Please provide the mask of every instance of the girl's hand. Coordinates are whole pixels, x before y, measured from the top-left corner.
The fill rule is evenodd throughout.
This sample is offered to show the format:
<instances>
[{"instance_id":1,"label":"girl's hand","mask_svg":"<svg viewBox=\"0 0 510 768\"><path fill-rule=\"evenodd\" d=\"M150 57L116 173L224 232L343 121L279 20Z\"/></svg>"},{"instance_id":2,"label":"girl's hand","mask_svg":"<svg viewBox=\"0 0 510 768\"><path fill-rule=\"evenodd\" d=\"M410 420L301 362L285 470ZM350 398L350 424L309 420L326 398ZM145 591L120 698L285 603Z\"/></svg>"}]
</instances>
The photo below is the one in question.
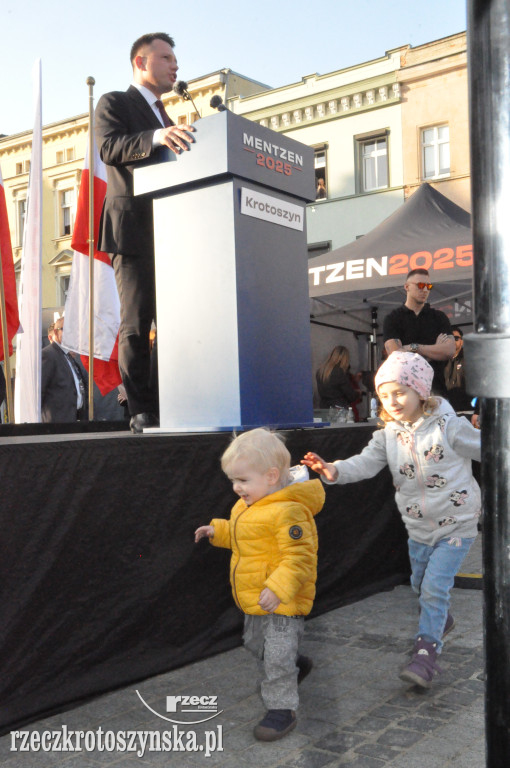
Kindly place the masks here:
<instances>
[{"instance_id":1,"label":"girl's hand","mask_svg":"<svg viewBox=\"0 0 510 768\"><path fill-rule=\"evenodd\" d=\"M205 525L207 526L202 526L198 528L195 532L195 544L201 539L206 537L209 538L214 538L214 527L210 525Z\"/></svg>"},{"instance_id":2,"label":"girl's hand","mask_svg":"<svg viewBox=\"0 0 510 768\"><path fill-rule=\"evenodd\" d=\"M301 462L318 474L324 476L328 481L333 482L338 478L338 471L334 464L326 462L319 456L312 452L307 452Z\"/></svg>"},{"instance_id":3,"label":"girl's hand","mask_svg":"<svg viewBox=\"0 0 510 768\"><path fill-rule=\"evenodd\" d=\"M275 594L273 591L266 587L262 591L260 594L258 603L261 608L268 613L273 613L277 608L280 605L281 601Z\"/></svg>"}]
</instances>

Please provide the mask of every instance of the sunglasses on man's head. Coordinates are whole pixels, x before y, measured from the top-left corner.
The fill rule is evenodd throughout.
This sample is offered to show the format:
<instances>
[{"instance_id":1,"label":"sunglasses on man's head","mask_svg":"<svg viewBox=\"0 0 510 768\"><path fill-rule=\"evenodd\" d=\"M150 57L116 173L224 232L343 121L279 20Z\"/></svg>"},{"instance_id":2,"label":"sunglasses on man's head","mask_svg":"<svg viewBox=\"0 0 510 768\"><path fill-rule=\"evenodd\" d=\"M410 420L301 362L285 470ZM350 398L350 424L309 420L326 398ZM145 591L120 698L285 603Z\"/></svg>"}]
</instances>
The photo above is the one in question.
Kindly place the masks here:
<instances>
[{"instance_id":1,"label":"sunglasses on man's head","mask_svg":"<svg viewBox=\"0 0 510 768\"><path fill-rule=\"evenodd\" d=\"M430 291L433 287L433 283L416 282L418 283L409 283L415 285L420 289L418 290L422 290L426 288Z\"/></svg>"}]
</instances>

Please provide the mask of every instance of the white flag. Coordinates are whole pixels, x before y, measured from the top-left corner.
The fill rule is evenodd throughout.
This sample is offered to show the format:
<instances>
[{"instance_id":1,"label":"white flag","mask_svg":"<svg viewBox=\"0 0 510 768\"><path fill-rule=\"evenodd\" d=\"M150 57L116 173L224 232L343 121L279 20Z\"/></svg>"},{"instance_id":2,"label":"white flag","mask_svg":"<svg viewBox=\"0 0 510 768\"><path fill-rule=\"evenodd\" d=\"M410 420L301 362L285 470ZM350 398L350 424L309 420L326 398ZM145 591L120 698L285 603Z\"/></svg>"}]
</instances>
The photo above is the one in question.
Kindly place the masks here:
<instances>
[{"instance_id":1,"label":"white flag","mask_svg":"<svg viewBox=\"0 0 510 768\"><path fill-rule=\"evenodd\" d=\"M41 371L42 319L41 273L42 263L42 119L41 96L41 59L35 62L33 73L34 83L34 103L35 111L29 183L21 264L19 299L19 313L22 332L18 334L16 362L15 411L15 423L41 422Z\"/></svg>"}]
</instances>

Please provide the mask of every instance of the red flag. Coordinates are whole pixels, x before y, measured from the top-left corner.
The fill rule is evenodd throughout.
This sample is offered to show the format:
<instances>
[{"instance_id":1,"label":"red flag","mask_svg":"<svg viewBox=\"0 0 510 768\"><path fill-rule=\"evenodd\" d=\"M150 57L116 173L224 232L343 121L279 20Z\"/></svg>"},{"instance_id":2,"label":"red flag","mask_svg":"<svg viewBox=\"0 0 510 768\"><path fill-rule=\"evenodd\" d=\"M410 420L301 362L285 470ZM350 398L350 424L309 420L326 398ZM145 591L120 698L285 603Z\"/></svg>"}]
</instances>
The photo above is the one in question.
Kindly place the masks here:
<instances>
[{"instance_id":1,"label":"red flag","mask_svg":"<svg viewBox=\"0 0 510 768\"><path fill-rule=\"evenodd\" d=\"M19 327L19 319L18 304L16 292L16 285L9 228L5 194L2 175L0 170L0 245L4 287L7 323L9 347L9 354L13 353L12 340ZM4 359L2 330L0 325L0 361Z\"/></svg>"},{"instance_id":2,"label":"red flag","mask_svg":"<svg viewBox=\"0 0 510 768\"><path fill-rule=\"evenodd\" d=\"M89 357L89 174L88 151L87 151L79 191L76 218L73 230L72 245L74 252L70 283L65 306L65 318L63 346L80 354L84 366L88 369ZM95 250L94 255L94 381L104 396L122 382L118 366L118 334L120 322L120 304L113 269L107 253ZM94 158L94 243L98 241L100 215L106 193L106 170L95 147Z\"/></svg>"}]
</instances>

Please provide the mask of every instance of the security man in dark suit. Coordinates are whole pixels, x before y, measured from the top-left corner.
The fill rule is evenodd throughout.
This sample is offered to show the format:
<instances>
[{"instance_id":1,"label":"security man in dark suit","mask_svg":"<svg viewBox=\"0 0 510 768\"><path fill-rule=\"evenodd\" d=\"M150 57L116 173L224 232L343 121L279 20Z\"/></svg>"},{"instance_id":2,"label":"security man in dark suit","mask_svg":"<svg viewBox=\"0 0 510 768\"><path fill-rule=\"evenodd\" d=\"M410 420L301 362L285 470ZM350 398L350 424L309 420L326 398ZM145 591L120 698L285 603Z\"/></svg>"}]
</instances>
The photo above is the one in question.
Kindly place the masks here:
<instances>
[{"instance_id":1,"label":"security man in dark suit","mask_svg":"<svg viewBox=\"0 0 510 768\"><path fill-rule=\"evenodd\" d=\"M79 420L87 420L87 386L78 364L71 355L61 347L64 319L60 318L48 327L48 337L51 343L42 349L41 382L41 417L43 423L69 422L75 422Z\"/></svg>"},{"instance_id":2,"label":"security man in dark suit","mask_svg":"<svg viewBox=\"0 0 510 768\"><path fill-rule=\"evenodd\" d=\"M119 366L127 396L131 430L137 434L147 427L158 425L158 406L155 386L151 383L149 333L156 313L152 200L133 196L133 168L152 164L163 158L168 149L176 154L189 149L193 139L193 126L174 125L164 110L160 97L173 89L178 69L173 39L164 33L142 35L132 46L133 83L126 92L113 92L103 95L98 102L95 115L95 133L100 155L107 167L107 190L100 223L99 249L110 254L120 297L121 323L119 333Z\"/></svg>"}]
</instances>

